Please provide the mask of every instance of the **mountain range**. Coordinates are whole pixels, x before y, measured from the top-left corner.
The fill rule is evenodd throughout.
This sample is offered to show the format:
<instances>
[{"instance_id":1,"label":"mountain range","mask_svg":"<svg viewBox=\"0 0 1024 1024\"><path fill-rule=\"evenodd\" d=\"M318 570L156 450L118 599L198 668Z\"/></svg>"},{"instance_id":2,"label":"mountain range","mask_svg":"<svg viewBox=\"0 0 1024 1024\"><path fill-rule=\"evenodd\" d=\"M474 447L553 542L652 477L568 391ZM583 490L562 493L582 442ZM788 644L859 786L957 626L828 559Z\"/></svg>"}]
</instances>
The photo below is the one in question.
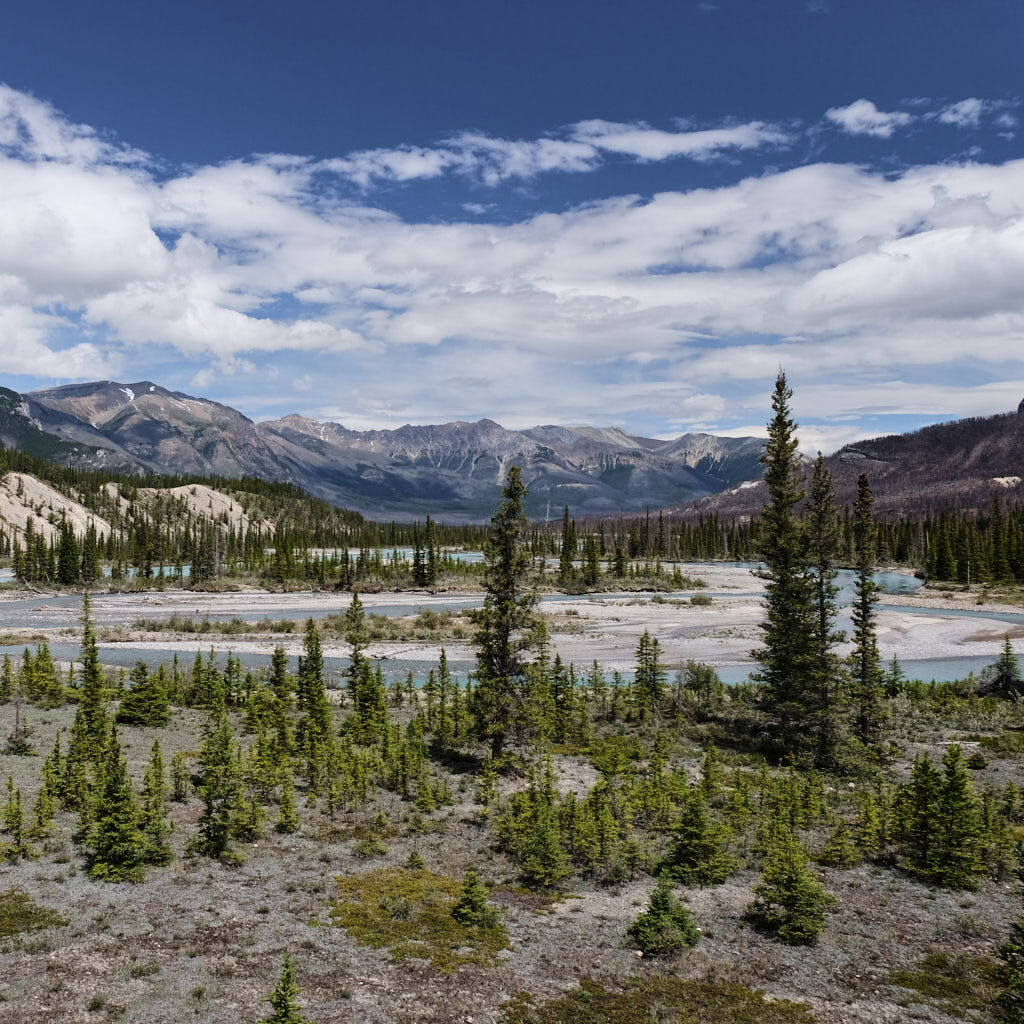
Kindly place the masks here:
<instances>
[{"instance_id":1,"label":"mountain range","mask_svg":"<svg viewBox=\"0 0 1024 1024\"><path fill-rule=\"evenodd\" d=\"M759 476L763 439L690 433L668 441L631 435L617 428L542 426L512 431L488 419L385 430L358 431L296 415L257 423L228 406L167 389L146 380L129 384L105 381L65 386L22 394L0 388L0 442L56 462L92 468L235 477L248 475L291 482L320 497L375 518L419 519L428 514L450 521L481 521L492 513L509 466L520 465L529 491L525 506L530 517L558 516L564 504L577 516L601 516L676 505L712 494Z\"/></svg>"},{"instance_id":2,"label":"mountain range","mask_svg":"<svg viewBox=\"0 0 1024 1024\"><path fill-rule=\"evenodd\" d=\"M862 440L844 446L826 459L836 484L840 505L853 506L859 474L866 474L875 499L876 513L895 516L939 511L945 507L982 511L989 507L996 492L1009 501L1024 500L1024 400L1017 411L932 425L909 433ZM756 478L671 510L671 514L690 519L713 511L727 520L752 516L762 507L768 494L759 473Z\"/></svg>"}]
</instances>

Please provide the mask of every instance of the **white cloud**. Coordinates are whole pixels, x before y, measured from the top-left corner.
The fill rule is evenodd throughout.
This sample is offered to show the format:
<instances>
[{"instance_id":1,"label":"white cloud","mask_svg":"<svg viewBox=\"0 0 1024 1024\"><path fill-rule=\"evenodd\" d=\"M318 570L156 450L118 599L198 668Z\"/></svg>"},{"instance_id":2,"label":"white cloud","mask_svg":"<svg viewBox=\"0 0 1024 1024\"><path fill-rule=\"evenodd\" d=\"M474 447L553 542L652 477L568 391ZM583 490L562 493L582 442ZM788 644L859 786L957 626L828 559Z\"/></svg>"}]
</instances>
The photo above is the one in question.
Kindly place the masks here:
<instances>
[{"instance_id":1,"label":"white cloud","mask_svg":"<svg viewBox=\"0 0 1024 1024\"><path fill-rule=\"evenodd\" d=\"M759 121L702 130L672 132L654 128L644 123L624 124L590 119L568 127L561 137L547 137L531 140L502 139L475 132L463 132L443 141L438 147L404 147L363 151L320 162L317 170L343 176L364 189L379 181L403 182L435 178L450 172L465 176L490 186L517 179L529 179L543 173L585 173L599 167L608 153L648 162L684 157L706 161L729 151L753 149L784 144L789 136L779 128Z\"/></svg>"},{"instance_id":2,"label":"white cloud","mask_svg":"<svg viewBox=\"0 0 1024 1024\"><path fill-rule=\"evenodd\" d=\"M819 407L823 417L857 412L875 381L968 362L994 376L1021 377L1024 339L1024 160L997 165L940 163L890 175L830 162L766 172L716 187L611 198L500 224L482 204L466 222L418 223L380 209L338 201L335 190L320 188L326 165L280 154L182 170L168 180L85 126L68 125L51 107L7 90L2 101L19 119L0 149L0 371L64 378L112 376L154 351L180 353L198 391L231 377L252 377L276 353L285 390L330 391L335 420L364 423L447 418L456 410L491 415L512 426L559 420L580 422L642 415L654 423L753 422L764 401L748 397L783 365L810 389L841 373L848 385ZM786 143L786 133L760 122L692 132L588 120L560 137L519 143L464 133L448 141L446 170L484 180L520 180L545 170L585 168L612 155L637 161L703 156ZM365 162L349 175L433 173L414 160Z\"/></svg>"},{"instance_id":3,"label":"white cloud","mask_svg":"<svg viewBox=\"0 0 1024 1024\"><path fill-rule=\"evenodd\" d=\"M884 112L879 110L872 101L861 98L845 107L832 108L826 111L826 118L848 133L855 135L866 135L884 138L890 137L896 128L905 126L913 120L912 115L905 112Z\"/></svg>"},{"instance_id":4,"label":"white cloud","mask_svg":"<svg viewBox=\"0 0 1024 1024\"><path fill-rule=\"evenodd\" d=\"M85 165L103 161L116 164L132 164L146 162L145 154L110 139L103 138L91 127L72 123L62 116L50 104L0 83L0 151L30 161L53 161L71 164Z\"/></svg>"},{"instance_id":5,"label":"white cloud","mask_svg":"<svg viewBox=\"0 0 1024 1024\"><path fill-rule=\"evenodd\" d=\"M604 151L631 156L642 161L657 161L683 156L699 160L712 158L727 150L744 150L782 144L788 141L788 135L777 127L758 121L727 127L703 130L672 132L655 129L645 124L623 124L598 120L589 120L572 126L573 137Z\"/></svg>"},{"instance_id":6,"label":"white cloud","mask_svg":"<svg viewBox=\"0 0 1024 1024\"><path fill-rule=\"evenodd\" d=\"M977 98L972 97L944 107L937 115L940 122L961 127L976 127L981 123L981 118L987 107L985 102Z\"/></svg>"}]
</instances>

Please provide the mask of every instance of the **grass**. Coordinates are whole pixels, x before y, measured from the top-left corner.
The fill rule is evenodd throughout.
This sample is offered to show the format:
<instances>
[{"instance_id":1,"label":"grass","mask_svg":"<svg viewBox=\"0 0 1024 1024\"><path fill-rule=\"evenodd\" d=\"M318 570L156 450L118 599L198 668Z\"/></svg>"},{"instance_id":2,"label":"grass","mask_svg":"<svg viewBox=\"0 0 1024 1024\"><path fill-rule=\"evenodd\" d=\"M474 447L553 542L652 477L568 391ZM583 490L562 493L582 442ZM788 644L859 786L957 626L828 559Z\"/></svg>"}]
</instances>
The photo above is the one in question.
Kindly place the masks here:
<instances>
[{"instance_id":1,"label":"grass","mask_svg":"<svg viewBox=\"0 0 1024 1024\"><path fill-rule=\"evenodd\" d=\"M578 988L560 997L537 1006L529 996L518 995L505 1005L506 1024L661 1024L670 1021L674 1024L815 1024L816 1019L805 1005L785 1000L769 1000L761 992L736 983L652 975L633 979L621 987L608 987L604 982L583 978Z\"/></svg>"},{"instance_id":2,"label":"grass","mask_svg":"<svg viewBox=\"0 0 1024 1024\"><path fill-rule=\"evenodd\" d=\"M51 909L35 904L24 891L17 889L9 889L0 893L0 937L10 937L21 933L66 925L67 920Z\"/></svg>"},{"instance_id":3,"label":"grass","mask_svg":"<svg viewBox=\"0 0 1024 1024\"><path fill-rule=\"evenodd\" d=\"M464 926L450 915L461 886L461 880L424 870L386 868L371 872L336 878L339 898L332 906L330 915L334 923L344 928L359 945L388 949L396 959L416 958L427 959L442 973L451 973L464 964L491 965L499 952L510 947L506 929L500 923L489 927Z\"/></svg>"},{"instance_id":4,"label":"grass","mask_svg":"<svg viewBox=\"0 0 1024 1024\"><path fill-rule=\"evenodd\" d=\"M449 609L436 610L425 609L412 616L390 617L371 612L365 615L365 629L370 641L400 641L404 640L425 641L462 640L470 637L474 629L470 615ZM343 638L347 630L345 615L329 615L323 621L322 629L325 637Z\"/></svg>"},{"instance_id":5,"label":"grass","mask_svg":"<svg viewBox=\"0 0 1024 1024\"><path fill-rule=\"evenodd\" d=\"M132 625L133 629L149 632L160 632L164 631L197 634L241 635L255 633L280 633L289 634L297 632L299 628L295 621L286 619L274 620L267 618L255 621L249 621L236 617L226 621L198 619L173 613L168 619L151 619L141 618L134 621Z\"/></svg>"},{"instance_id":6,"label":"grass","mask_svg":"<svg viewBox=\"0 0 1024 1024\"><path fill-rule=\"evenodd\" d=\"M52 638L44 634L39 633L19 632L5 632L0 634L0 645L7 646L23 646L38 645L50 642Z\"/></svg>"},{"instance_id":7,"label":"grass","mask_svg":"<svg viewBox=\"0 0 1024 1024\"><path fill-rule=\"evenodd\" d=\"M996 999L1001 989L998 978L999 964L989 959L973 957L957 953L935 952L926 956L915 968L897 970L890 973L887 980L892 984L911 990L952 1016L963 1018L968 1011L990 1011L994 1009Z\"/></svg>"}]
</instances>

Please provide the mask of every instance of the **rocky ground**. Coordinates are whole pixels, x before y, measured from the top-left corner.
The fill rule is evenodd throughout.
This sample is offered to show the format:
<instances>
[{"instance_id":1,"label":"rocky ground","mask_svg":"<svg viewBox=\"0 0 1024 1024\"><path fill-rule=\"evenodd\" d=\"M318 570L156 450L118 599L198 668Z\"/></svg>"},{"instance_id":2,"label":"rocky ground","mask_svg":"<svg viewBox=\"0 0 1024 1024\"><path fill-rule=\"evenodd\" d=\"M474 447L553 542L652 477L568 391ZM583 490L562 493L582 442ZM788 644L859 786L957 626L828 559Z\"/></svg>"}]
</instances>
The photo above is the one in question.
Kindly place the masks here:
<instances>
[{"instance_id":1,"label":"rocky ground","mask_svg":"<svg viewBox=\"0 0 1024 1024\"><path fill-rule=\"evenodd\" d=\"M589 975L612 981L663 974L736 981L806 1003L821 1024L980 1021L954 1002L892 983L894 969L912 968L932 953L987 957L1020 909L1014 883L987 881L979 892L956 893L930 889L889 870L864 866L849 870L821 869L822 878L839 901L819 944L809 948L785 947L755 932L743 918L756 875L748 869L717 888L685 890L685 897L704 933L698 946L679 954L645 961L631 947L624 930L646 902L654 881L646 874L607 888L577 880L555 901L519 890L513 866L493 849L490 833L472 800L469 776L450 775L456 805L426 816L384 791L359 811L333 815L302 807L303 827L297 836L279 837L269 828L259 841L243 847L247 861L237 869L181 856L201 809L197 801L172 805L177 859L138 885L98 883L87 878L71 836L77 818L63 815L56 835L38 845L39 858L0 868L0 891L20 889L67 923L0 938L0 1021L4 1024L75 1024L109 1020L141 1024L234 1024L255 1021L269 1010L260 1000L274 987L284 951L294 954L307 1015L318 1024L481 1024L502 1019L502 1005L517 991L553 998ZM397 959L386 949L361 945L329 915L340 877L367 876L387 867L400 869L414 850L423 856L427 870L454 879L475 863L493 889L510 946L488 964L469 964L447 974L425 959ZM153 738L160 738L167 760L178 750L194 754L200 743L203 715L181 710L167 729L123 728L121 736L134 776L139 777ZM32 803L41 758L0 756L0 774L10 773ZM559 788L584 791L597 777L586 758L559 758ZM37 747L45 752L57 729L70 725L71 708L31 713ZM376 828L383 842L369 857L359 841ZM10 731L13 709L0 706L0 734ZM1017 773L1018 764L993 762L993 771ZM388 821L382 832L373 822L380 812Z\"/></svg>"}]
</instances>

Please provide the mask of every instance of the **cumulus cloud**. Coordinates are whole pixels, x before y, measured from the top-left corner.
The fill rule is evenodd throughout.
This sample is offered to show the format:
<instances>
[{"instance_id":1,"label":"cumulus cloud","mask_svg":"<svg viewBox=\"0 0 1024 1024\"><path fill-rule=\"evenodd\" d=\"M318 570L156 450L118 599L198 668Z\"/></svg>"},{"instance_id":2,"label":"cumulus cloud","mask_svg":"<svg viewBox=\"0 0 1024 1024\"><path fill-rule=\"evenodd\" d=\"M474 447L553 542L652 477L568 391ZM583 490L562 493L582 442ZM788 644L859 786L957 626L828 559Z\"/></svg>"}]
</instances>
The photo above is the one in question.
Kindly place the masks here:
<instances>
[{"instance_id":1,"label":"cumulus cloud","mask_svg":"<svg viewBox=\"0 0 1024 1024\"><path fill-rule=\"evenodd\" d=\"M108 377L158 351L180 353L197 390L300 356L281 386L292 396L332 390L334 419L367 425L475 413L523 426L558 418L575 422L642 415L658 430L669 424L752 423L779 364L810 385L840 373L850 385L821 405L822 415L859 414L860 392L880 380L969 361L995 375L1020 364L1024 343L1023 160L996 165L943 163L886 174L834 162L792 167L697 190L618 196L508 222L489 221L490 207L475 206L471 221L417 223L322 188L324 175L345 175L354 182L445 173L471 174L476 181L522 180L545 171L583 170L610 156L637 161L689 158L786 145L787 133L763 122L678 131L596 120L574 125L557 138L517 142L468 133L452 137L438 163L425 151L379 151L325 163L277 154L158 175L155 165L84 126L72 125L40 101L6 90L0 122L0 370L62 378ZM865 100L828 116L847 130L885 135L910 115L882 113Z\"/></svg>"},{"instance_id":2,"label":"cumulus cloud","mask_svg":"<svg viewBox=\"0 0 1024 1024\"><path fill-rule=\"evenodd\" d=\"M826 118L848 133L855 135L866 135L884 138L890 137L896 129L910 123L913 117L905 112L884 112L879 110L872 101L861 98L845 107L832 108L826 111Z\"/></svg>"},{"instance_id":3,"label":"cumulus cloud","mask_svg":"<svg viewBox=\"0 0 1024 1024\"><path fill-rule=\"evenodd\" d=\"M146 162L146 154L111 139L104 138L92 127L72 123L62 116L49 104L31 95L0 83L0 151L30 161L54 161L62 163L83 165L104 161L117 164L132 164Z\"/></svg>"}]
</instances>

